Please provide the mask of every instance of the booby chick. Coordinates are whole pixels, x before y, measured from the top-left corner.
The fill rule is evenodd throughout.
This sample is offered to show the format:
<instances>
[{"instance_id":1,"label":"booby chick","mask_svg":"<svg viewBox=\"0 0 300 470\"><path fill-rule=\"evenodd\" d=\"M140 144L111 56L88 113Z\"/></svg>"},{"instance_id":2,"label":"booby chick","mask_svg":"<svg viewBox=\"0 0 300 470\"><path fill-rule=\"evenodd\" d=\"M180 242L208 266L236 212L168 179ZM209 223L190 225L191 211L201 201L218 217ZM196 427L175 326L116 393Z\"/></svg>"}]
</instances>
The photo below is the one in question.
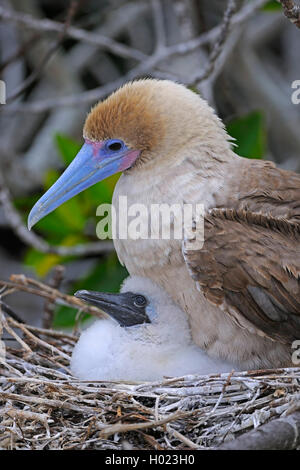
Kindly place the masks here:
<instances>
[{"instance_id":1,"label":"booby chick","mask_svg":"<svg viewBox=\"0 0 300 470\"><path fill-rule=\"evenodd\" d=\"M162 287L188 316L194 342L211 355L237 363L245 369L281 367L292 367L293 343L300 338L300 175L277 167L271 162L239 157L232 151L232 140L226 131L225 126L205 100L182 85L168 81L147 79L128 83L92 109L84 126L85 143L76 157L58 180L36 204L29 215L28 223L30 227L65 201L92 185L117 172L123 172L114 191L113 202L117 215L120 198L126 197L128 208L140 203L150 214L154 205L180 206L202 204L205 211L204 247L200 248L190 239L165 239L148 236L135 239L128 237L115 237L114 244L119 258L131 276L141 276L151 279Z\"/></svg>"},{"instance_id":2,"label":"booby chick","mask_svg":"<svg viewBox=\"0 0 300 470\"><path fill-rule=\"evenodd\" d=\"M185 314L171 299L164 290L148 279L139 277L130 277L125 280L120 294L112 294L89 291L79 291L74 295L100 308L114 319L98 319L82 333L74 349L71 362L71 370L75 376L83 380L118 380L151 381L160 379L164 376L178 376L195 373L202 374L229 372L236 369L234 365L220 360L211 358L192 342L187 318Z\"/></svg>"}]
</instances>

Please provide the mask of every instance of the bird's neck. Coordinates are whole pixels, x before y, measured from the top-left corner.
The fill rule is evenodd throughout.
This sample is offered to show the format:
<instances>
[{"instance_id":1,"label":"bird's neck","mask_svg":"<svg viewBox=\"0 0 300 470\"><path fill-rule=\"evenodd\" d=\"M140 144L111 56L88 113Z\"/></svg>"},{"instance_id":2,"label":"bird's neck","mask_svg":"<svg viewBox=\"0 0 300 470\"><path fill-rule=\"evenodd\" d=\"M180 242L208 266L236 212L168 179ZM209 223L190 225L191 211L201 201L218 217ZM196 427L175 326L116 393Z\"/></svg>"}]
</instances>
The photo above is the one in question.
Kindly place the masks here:
<instances>
[{"instance_id":1,"label":"bird's neck","mask_svg":"<svg viewBox=\"0 0 300 470\"><path fill-rule=\"evenodd\" d=\"M139 239L132 239L121 236L117 228L114 243L120 262L125 265L131 275L138 275L152 278L151 271L154 267L158 270L158 265L164 266L170 262L170 257L174 258L171 262L178 267L182 264L181 253L181 239L167 239L151 237L152 217L149 225L149 215L155 206L167 205L171 211L175 204L182 207L187 204L192 205L193 214L198 210L197 206L206 210L219 206L228 200L232 191L230 184L225 183L227 175L232 173L235 163L234 156L228 155L220 161L212 157L201 160L205 156L195 152L192 152L178 164L167 167L162 165L150 172L145 168L137 172L132 172L122 175L117 184L114 193L113 200L117 221L117 226L121 226L118 221L125 216L129 227L132 218L129 213L132 208L134 213L138 205L142 210L138 218L143 222L143 226L148 226L148 237ZM126 199L126 208L120 202ZM168 220L161 222L168 225Z\"/></svg>"},{"instance_id":2,"label":"bird's neck","mask_svg":"<svg viewBox=\"0 0 300 470\"><path fill-rule=\"evenodd\" d=\"M221 153L214 152L209 148L196 146L185 153L179 153L171 158L158 158L156 162L152 161L135 171L130 171L123 174L119 180L115 189L113 201L115 204L120 196L126 196L129 204L160 204L165 203L169 204L189 202L196 202L203 204L207 209L215 207L215 196L222 194L225 198L227 191L224 182L232 170L239 162L239 158L226 146Z\"/></svg>"}]
</instances>

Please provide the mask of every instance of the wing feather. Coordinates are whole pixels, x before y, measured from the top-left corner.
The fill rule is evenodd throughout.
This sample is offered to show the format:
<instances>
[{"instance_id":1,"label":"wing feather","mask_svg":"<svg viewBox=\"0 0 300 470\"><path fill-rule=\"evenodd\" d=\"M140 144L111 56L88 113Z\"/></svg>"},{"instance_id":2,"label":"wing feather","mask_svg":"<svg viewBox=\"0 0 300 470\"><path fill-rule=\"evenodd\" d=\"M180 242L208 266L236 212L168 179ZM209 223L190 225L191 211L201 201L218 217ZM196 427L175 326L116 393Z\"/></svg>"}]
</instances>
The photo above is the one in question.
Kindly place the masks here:
<instances>
[{"instance_id":1,"label":"wing feather","mask_svg":"<svg viewBox=\"0 0 300 470\"><path fill-rule=\"evenodd\" d=\"M278 217L256 213L246 210L214 209L205 215L205 241L202 249L193 249L194 234L183 242L183 255L191 276L209 301L220 307L228 314L239 320L246 319L259 333L286 344L300 338L300 224Z\"/></svg>"}]
</instances>

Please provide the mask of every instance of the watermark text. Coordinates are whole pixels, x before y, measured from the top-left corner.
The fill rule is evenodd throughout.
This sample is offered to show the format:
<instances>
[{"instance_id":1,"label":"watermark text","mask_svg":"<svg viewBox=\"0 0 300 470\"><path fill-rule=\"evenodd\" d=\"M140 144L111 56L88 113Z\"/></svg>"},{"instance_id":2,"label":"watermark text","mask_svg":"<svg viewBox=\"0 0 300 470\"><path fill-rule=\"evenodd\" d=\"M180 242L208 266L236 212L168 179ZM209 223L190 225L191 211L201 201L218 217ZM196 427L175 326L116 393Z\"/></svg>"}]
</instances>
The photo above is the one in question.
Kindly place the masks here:
<instances>
[{"instance_id":1,"label":"watermark text","mask_svg":"<svg viewBox=\"0 0 300 470\"><path fill-rule=\"evenodd\" d=\"M96 215L102 218L97 224L96 231L97 237L102 240L110 238L115 239L148 240L146 239L157 240L192 240L191 249L195 250L203 248L204 238L204 205L200 204L152 204L148 206L141 204L137 204L128 205L127 196L120 196L118 202L117 206L110 204L102 204L97 208Z\"/></svg>"}]
</instances>

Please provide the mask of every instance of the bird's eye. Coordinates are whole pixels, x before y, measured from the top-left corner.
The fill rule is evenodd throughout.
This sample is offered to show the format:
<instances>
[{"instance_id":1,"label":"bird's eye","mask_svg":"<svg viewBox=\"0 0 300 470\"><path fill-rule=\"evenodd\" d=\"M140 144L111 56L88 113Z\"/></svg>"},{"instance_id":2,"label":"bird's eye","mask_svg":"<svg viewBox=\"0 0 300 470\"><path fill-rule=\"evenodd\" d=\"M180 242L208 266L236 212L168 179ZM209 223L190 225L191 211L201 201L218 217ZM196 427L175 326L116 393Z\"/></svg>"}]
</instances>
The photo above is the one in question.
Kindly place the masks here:
<instances>
[{"instance_id":1,"label":"bird's eye","mask_svg":"<svg viewBox=\"0 0 300 470\"><path fill-rule=\"evenodd\" d=\"M116 152L122 149L124 145L123 141L119 140L109 140L106 145L107 149L111 151Z\"/></svg>"},{"instance_id":2,"label":"bird's eye","mask_svg":"<svg viewBox=\"0 0 300 470\"><path fill-rule=\"evenodd\" d=\"M134 301L133 302L136 307L143 307L147 304L147 300L144 296L140 295L138 295L134 297Z\"/></svg>"}]
</instances>

